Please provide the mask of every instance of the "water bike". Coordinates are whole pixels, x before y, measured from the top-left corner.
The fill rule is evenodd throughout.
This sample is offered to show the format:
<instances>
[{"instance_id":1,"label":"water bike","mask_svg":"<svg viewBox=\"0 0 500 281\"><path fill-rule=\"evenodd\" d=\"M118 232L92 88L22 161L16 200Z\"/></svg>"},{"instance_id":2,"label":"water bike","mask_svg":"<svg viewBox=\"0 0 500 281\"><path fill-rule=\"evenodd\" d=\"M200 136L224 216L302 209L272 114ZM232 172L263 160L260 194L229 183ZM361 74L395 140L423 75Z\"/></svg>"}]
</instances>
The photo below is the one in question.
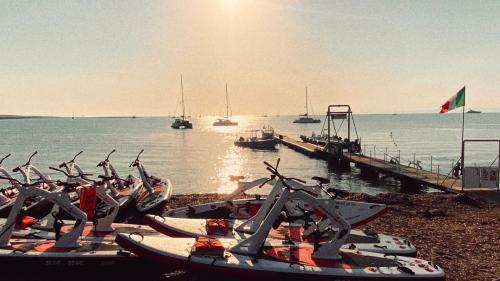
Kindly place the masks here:
<instances>
[{"instance_id":1,"label":"water bike","mask_svg":"<svg viewBox=\"0 0 500 281\"><path fill-rule=\"evenodd\" d=\"M140 155L144 152L143 148L139 153L136 158L128 167L135 167L138 171L143 184L141 189L137 197L137 210L140 212L146 212L151 210L165 205L168 200L171 196L172 192L172 182L168 179L161 179L157 177L149 175L145 169L143 165L139 159Z\"/></svg>"},{"instance_id":2,"label":"water bike","mask_svg":"<svg viewBox=\"0 0 500 281\"><path fill-rule=\"evenodd\" d=\"M237 188L231 193L225 196L223 201L207 203L193 206L188 206L170 210L164 214L168 217L185 218L202 218L207 219L211 218L222 219L248 219L256 215L260 208L266 203L267 209L281 192L280 188L273 188L268 196L255 195L255 198L243 199L233 199L241 195L245 195L246 191L256 187L262 188L265 184L276 185L276 179L262 178L247 182L242 182L243 176L230 176L230 181L237 181ZM386 205L382 204L369 203L336 199L335 206L350 223L354 227L362 225L380 216L386 212ZM329 179L314 176L313 180L319 181L317 185L300 185L301 188L308 189L310 193L316 196L324 196L328 192L332 192L340 195L343 191L331 188L327 190L323 185L329 183ZM287 203L288 211L293 213L297 211L296 205L299 204L308 209L308 206L294 200ZM288 184L297 185L296 181ZM325 199L329 200L329 196Z\"/></svg>"},{"instance_id":3,"label":"water bike","mask_svg":"<svg viewBox=\"0 0 500 281\"><path fill-rule=\"evenodd\" d=\"M0 160L0 172L5 178L9 179L10 186L2 188L0 191L0 217L6 217L10 211L17 197L18 193L17 184L15 181L11 181L12 177L8 171L2 166L4 160L11 156L11 154L8 154Z\"/></svg>"},{"instance_id":4,"label":"water bike","mask_svg":"<svg viewBox=\"0 0 500 281\"><path fill-rule=\"evenodd\" d=\"M219 218L198 218L166 217L149 215L145 216L145 223L160 232L173 237L203 237L243 239L256 232L273 204L284 190L280 181L265 178L252 182L239 182L239 188L225 198L230 199L259 183L264 184L270 182L275 182L272 191L254 216L248 220ZM285 203L285 213L278 219L276 228L269 233L270 238L306 243L313 243L317 240L326 240L333 233L328 230L329 225L323 220L324 216L320 211L307 209L308 205L295 199ZM406 239L399 237L381 234L369 229L363 230L352 230L344 246L346 248L389 254L416 256L416 249L412 243ZM328 196L335 206L334 210L342 216L351 226L359 224L360 220L367 221L366 217L373 213L369 203L342 200L341 205L338 201L323 185L328 180L315 177L319 181L317 186L308 186L296 181L289 181L289 184L303 190L307 190L309 194L316 195L321 191ZM285 221L289 224L280 224Z\"/></svg>"},{"instance_id":5,"label":"water bike","mask_svg":"<svg viewBox=\"0 0 500 281\"><path fill-rule=\"evenodd\" d=\"M105 176L113 176L114 180L110 181L106 181L106 185L107 189L111 194L115 200L119 202L120 207L123 209L136 199L139 193L143 186L143 182L138 178L131 175L124 179L120 178L116 170L109 160L110 156L117 150L113 149L107 156L106 159L98 163L97 167L102 167Z\"/></svg>"},{"instance_id":6,"label":"water bike","mask_svg":"<svg viewBox=\"0 0 500 281\"><path fill-rule=\"evenodd\" d=\"M277 168L266 163L268 171L282 183L283 191L267 214L256 232L243 239L202 237L191 238L156 237L134 234L119 234L116 238L116 242L129 251L157 262L163 263L165 267L175 267L193 273L200 274L206 278L210 275L239 278L275 280L301 279L314 280L445 280L444 270L432 262L419 259L342 248L349 236L351 229L349 223L332 208L333 201L319 200L308 191L289 184L290 181L303 182L299 179L287 178L280 174ZM327 241L316 241L312 244L266 238L285 208L286 202L293 199L300 200L319 210L336 230Z\"/></svg>"},{"instance_id":7,"label":"water bike","mask_svg":"<svg viewBox=\"0 0 500 281\"><path fill-rule=\"evenodd\" d=\"M32 158L37 155L37 151L35 151L24 165L18 166L12 171L21 173L25 183L29 184L32 182L31 173L34 172L43 181L35 181L35 186L37 183L39 188L52 192L57 192L62 190L63 188L52 183L51 177L41 172L38 168L31 164ZM50 210L52 203L40 196L35 195L24 200L24 207L26 214L37 218L43 218ZM3 179L7 180L17 189L15 191L11 189L11 192L18 193L18 181L14 181L12 176L2 167L0 161L0 172L4 175ZM12 198L11 204L5 211L2 215L7 216L11 209L17 199ZM70 193L70 198L72 202L76 202L79 196L75 193ZM8 157L7 155L4 159Z\"/></svg>"},{"instance_id":8,"label":"water bike","mask_svg":"<svg viewBox=\"0 0 500 281\"><path fill-rule=\"evenodd\" d=\"M117 233L140 233L154 236L155 232L151 228L144 226L118 224L112 224L118 209L118 203L105 192L104 182L113 179L101 176L99 181L92 181L92 185L84 186L76 182L49 182L64 187L65 191L52 192L36 187L43 182L25 183L19 182L19 195L7 219L3 224L0 230L0 265L16 268L20 267L40 270L47 269L58 270L67 269L71 271L78 269L100 269L112 268L117 269L121 272L129 270L137 270L138 266L150 267L151 263L147 262L135 255L123 250L120 246L113 242ZM32 228L30 219L23 216L23 200L32 196L41 196L72 216L73 220L63 221L56 212L52 214L55 218L52 225L52 231L44 231ZM95 203L96 196L113 207L104 212L90 208L84 211L74 205L68 197L68 192L79 190L83 199L80 205L86 207Z\"/></svg>"}]
</instances>

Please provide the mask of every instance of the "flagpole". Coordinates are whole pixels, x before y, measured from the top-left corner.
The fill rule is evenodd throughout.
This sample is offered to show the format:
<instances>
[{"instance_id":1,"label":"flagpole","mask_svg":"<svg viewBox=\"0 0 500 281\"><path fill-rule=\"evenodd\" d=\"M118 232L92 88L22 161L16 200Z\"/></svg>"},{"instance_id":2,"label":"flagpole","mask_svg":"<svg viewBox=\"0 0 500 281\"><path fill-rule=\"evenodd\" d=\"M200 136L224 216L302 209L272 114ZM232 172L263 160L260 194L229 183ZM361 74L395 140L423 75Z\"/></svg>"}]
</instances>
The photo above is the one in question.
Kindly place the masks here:
<instances>
[{"instance_id":1,"label":"flagpole","mask_svg":"<svg viewBox=\"0 0 500 281\"><path fill-rule=\"evenodd\" d=\"M462 183L462 190L463 192L464 184L463 180L464 162L464 134L465 108L465 85L464 88L464 102L462 118L462 136L461 157L461 165Z\"/></svg>"}]
</instances>

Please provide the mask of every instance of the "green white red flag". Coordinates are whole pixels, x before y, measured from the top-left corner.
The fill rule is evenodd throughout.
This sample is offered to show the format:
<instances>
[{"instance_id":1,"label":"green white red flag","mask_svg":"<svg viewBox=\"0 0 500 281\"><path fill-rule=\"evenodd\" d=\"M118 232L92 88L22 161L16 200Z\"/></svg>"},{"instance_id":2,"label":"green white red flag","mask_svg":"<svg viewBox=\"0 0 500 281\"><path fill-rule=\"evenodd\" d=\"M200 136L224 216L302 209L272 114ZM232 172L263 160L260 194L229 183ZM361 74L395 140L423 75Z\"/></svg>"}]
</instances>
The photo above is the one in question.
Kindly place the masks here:
<instances>
[{"instance_id":1,"label":"green white red flag","mask_svg":"<svg viewBox=\"0 0 500 281\"><path fill-rule=\"evenodd\" d=\"M445 113L454 109L465 106L465 85L458 93L453 96L446 102L441 106L441 109L439 113Z\"/></svg>"}]
</instances>

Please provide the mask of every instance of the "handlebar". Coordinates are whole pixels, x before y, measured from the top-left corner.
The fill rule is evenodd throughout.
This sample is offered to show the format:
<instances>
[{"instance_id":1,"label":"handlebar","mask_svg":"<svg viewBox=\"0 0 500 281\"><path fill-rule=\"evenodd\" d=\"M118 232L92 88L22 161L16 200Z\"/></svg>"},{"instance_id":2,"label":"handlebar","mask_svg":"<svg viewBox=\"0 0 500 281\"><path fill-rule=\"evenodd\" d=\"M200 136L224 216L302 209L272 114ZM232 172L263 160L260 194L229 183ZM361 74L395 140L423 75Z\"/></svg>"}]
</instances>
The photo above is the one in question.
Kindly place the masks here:
<instances>
[{"instance_id":1,"label":"handlebar","mask_svg":"<svg viewBox=\"0 0 500 281\"><path fill-rule=\"evenodd\" d=\"M113 149L107 156L105 159L105 160L102 161L97 164L97 168L98 167L104 166L105 163L110 161L109 160L109 159L111 155L115 152L116 152L116 149Z\"/></svg>"},{"instance_id":2,"label":"handlebar","mask_svg":"<svg viewBox=\"0 0 500 281\"><path fill-rule=\"evenodd\" d=\"M105 181L108 181L113 180L117 177L113 176L107 176L99 175L98 178L101 179L100 181L87 178L84 180L92 182L94 184L101 184ZM78 176L70 175L66 172L63 170L57 168L51 167L48 168L57 171L58 171L64 174L69 178L79 178L83 176L90 176L93 174L84 173L80 173ZM58 181L59 183L62 181Z\"/></svg>"},{"instance_id":3,"label":"handlebar","mask_svg":"<svg viewBox=\"0 0 500 281\"><path fill-rule=\"evenodd\" d=\"M115 149L113 149L107 156L105 160L105 161L109 161L109 157L117 150Z\"/></svg>"},{"instance_id":4,"label":"handlebar","mask_svg":"<svg viewBox=\"0 0 500 281\"><path fill-rule=\"evenodd\" d=\"M54 170L60 172L64 174L69 178L79 178L85 176L91 176L94 174L86 173L80 173L77 175L71 175L66 172L66 171L53 167L49 167L49 169Z\"/></svg>"},{"instance_id":5,"label":"handlebar","mask_svg":"<svg viewBox=\"0 0 500 281\"><path fill-rule=\"evenodd\" d=\"M279 173L278 171L278 167L280 162L280 158L279 157L275 166L273 166L264 160L264 164L268 167L265 168L272 174L270 179L274 179L276 177L280 180L285 187L290 190L296 190L296 191L300 190L305 192L309 192L307 190L300 188L295 188L291 186L285 181L290 180L296 181L302 183L306 183L305 181L297 178L290 177L286 177Z\"/></svg>"},{"instance_id":6,"label":"handlebar","mask_svg":"<svg viewBox=\"0 0 500 281\"><path fill-rule=\"evenodd\" d=\"M7 155L0 160L0 166L2 164L4 160L11 156L11 154L9 154Z\"/></svg>"},{"instance_id":7,"label":"handlebar","mask_svg":"<svg viewBox=\"0 0 500 281\"><path fill-rule=\"evenodd\" d=\"M262 188L264 186L269 182L275 179L276 176L275 175L271 175L270 178L260 185L259 184L258 188Z\"/></svg>"},{"instance_id":8,"label":"handlebar","mask_svg":"<svg viewBox=\"0 0 500 281\"><path fill-rule=\"evenodd\" d=\"M76 158L84 152L85 151L81 151L75 155L72 160L69 161L69 163L71 163L75 162Z\"/></svg>"},{"instance_id":9,"label":"handlebar","mask_svg":"<svg viewBox=\"0 0 500 281\"><path fill-rule=\"evenodd\" d=\"M19 172L21 167L25 167L31 164L31 161L34 156L39 152L35 151L29 158L27 162L24 165L18 166L11 171L15 172ZM4 159L7 158L6 156ZM10 157L10 154L9 155ZM3 159L2 160L3 162Z\"/></svg>"},{"instance_id":10,"label":"handlebar","mask_svg":"<svg viewBox=\"0 0 500 281\"><path fill-rule=\"evenodd\" d=\"M144 152L144 149L141 149L141 150L134 161L128 166L130 167L137 166L137 163L140 162L139 159L140 155Z\"/></svg>"},{"instance_id":11,"label":"handlebar","mask_svg":"<svg viewBox=\"0 0 500 281\"><path fill-rule=\"evenodd\" d=\"M25 167L31 164L31 161L34 156L39 152L35 151L29 158L28 161L21 167Z\"/></svg>"},{"instance_id":12,"label":"handlebar","mask_svg":"<svg viewBox=\"0 0 500 281\"><path fill-rule=\"evenodd\" d=\"M9 181L13 181L22 186L29 187L40 185L41 183L42 182L38 181L28 184L29 183L24 183L14 178L10 178L2 176L0 176L0 179L8 180Z\"/></svg>"},{"instance_id":13,"label":"handlebar","mask_svg":"<svg viewBox=\"0 0 500 281\"><path fill-rule=\"evenodd\" d=\"M66 167L68 163L69 164L70 163L74 163L77 157L83 153L85 151L81 151L75 155L71 160L67 162L65 161L58 166L60 168Z\"/></svg>"}]
</instances>

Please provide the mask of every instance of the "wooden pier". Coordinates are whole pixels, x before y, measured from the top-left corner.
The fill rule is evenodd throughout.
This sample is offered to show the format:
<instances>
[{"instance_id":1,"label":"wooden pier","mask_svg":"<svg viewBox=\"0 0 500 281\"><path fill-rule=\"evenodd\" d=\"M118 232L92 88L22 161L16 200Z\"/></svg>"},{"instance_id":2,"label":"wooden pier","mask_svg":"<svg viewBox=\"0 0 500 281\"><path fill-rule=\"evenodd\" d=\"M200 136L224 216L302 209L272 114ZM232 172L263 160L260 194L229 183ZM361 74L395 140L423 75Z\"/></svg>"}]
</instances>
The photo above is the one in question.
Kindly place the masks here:
<instances>
[{"instance_id":1,"label":"wooden pier","mask_svg":"<svg viewBox=\"0 0 500 281\"><path fill-rule=\"evenodd\" d=\"M361 175L366 178L378 179L381 176L388 176L401 181L401 189L411 190L415 190L425 186L448 192L462 192L462 180L454 177L429 171L394 163L380 159L357 154L348 153L344 152L338 161L345 163L350 167L351 162L361 171ZM322 146L304 142L294 139L284 135L279 135L279 140L282 144L310 157L318 158L326 160L330 160L331 157L328 152L324 151ZM474 191L478 191L476 188Z\"/></svg>"}]
</instances>

